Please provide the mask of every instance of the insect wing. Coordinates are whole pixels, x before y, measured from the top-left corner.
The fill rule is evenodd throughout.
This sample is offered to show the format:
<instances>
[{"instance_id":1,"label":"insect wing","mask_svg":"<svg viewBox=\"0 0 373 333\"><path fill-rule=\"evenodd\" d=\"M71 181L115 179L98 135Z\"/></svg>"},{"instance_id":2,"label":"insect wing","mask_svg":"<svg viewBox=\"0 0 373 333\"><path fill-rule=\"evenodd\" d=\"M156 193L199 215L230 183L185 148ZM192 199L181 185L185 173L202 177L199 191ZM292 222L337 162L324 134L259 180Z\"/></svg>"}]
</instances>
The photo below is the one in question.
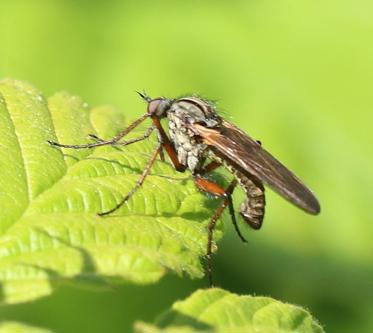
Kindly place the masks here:
<instances>
[{"instance_id":1,"label":"insect wing","mask_svg":"<svg viewBox=\"0 0 373 333\"><path fill-rule=\"evenodd\" d=\"M317 199L309 189L290 171L269 153L261 147L259 143L254 140L234 125L224 120L218 128L208 128L199 124L195 124L191 125L191 129L198 135L202 137L203 141L212 148L217 155L226 160L230 164L237 167L242 172L256 177L292 203L309 213L317 215L320 211L320 206Z\"/></svg>"}]
</instances>

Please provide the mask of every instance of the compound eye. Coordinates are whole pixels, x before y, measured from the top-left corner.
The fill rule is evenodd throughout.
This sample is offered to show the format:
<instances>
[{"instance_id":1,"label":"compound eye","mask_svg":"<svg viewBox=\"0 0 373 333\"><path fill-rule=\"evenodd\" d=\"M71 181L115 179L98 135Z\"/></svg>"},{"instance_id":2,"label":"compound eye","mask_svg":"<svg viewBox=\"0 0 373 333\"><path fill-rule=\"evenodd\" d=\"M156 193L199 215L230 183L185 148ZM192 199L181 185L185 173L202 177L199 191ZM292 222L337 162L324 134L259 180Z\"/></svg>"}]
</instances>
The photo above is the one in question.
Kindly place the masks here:
<instances>
[{"instance_id":1,"label":"compound eye","mask_svg":"<svg viewBox=\"0 0 373 333\"><path fill-rule=\"evenodd\" d=\"M158 109L158 108L162 102L162 99L155 99L151 101L150 101L148 105L148 112L151 114L155 114Z\"/></svg>"}]
</instances>

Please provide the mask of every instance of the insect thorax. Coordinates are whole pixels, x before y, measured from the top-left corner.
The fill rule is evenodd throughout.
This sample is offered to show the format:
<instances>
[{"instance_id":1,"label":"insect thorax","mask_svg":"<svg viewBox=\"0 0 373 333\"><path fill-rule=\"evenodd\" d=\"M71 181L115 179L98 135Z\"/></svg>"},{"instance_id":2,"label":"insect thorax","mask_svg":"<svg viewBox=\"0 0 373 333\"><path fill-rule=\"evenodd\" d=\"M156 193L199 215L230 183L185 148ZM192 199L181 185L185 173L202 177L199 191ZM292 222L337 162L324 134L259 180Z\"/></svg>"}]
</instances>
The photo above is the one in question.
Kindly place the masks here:
<instances>
[{"instance_id":1,"label":"insect thorax","mask_svg":"<svg viewBox=\"0 0 373 333\"><path fill-rule=\"evenodd\" d=\"M186 166L193 172L197 169L198 170L202 165L207 148L207 145L197 141L195 135L187 126L191 116L187 109L181 108L179 105L168 112L167 116L169 120L169 132L170 138L173 143L178 156L178 159L180 163ZM194 107L192 104L190 107Z\"/></svg>"},{"instance_id":2,"label":"insect thorax","mask_svg":"<svg viewBox=\"0 0 373 333\"><path fill-rule=\"evenodd\" d=\"M263 220L265 203L264 188L261 182L253 176L247 175L240 171L234 162L230 162L224 158L213 149L209 149L207 145L200 142L194 133L188 127L189 124L198 123L203 123L205 126L213 128L219 124L219 118L210 104L199 99L190 97L180 99L174 102L168 111L167 116L169 120L169 130L170 138L173 143L178 156L179 161L193 172L199 170L206 158L222 163L236 178L246 194L246 200L241 204L240 211L241 215L248 224L255 229L260 229Z\"/></svg>"}]
</instances>

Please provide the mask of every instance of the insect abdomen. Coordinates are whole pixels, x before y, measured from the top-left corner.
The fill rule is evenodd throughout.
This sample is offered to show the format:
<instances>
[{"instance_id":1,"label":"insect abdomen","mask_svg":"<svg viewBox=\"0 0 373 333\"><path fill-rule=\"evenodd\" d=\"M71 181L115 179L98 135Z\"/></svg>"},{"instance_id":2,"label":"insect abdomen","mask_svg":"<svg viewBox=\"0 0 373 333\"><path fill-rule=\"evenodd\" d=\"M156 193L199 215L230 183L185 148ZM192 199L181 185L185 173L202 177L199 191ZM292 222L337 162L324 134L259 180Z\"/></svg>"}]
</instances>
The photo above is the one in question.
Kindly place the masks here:
<instances>
[{"instance_id":1,"label":"insect abdomen","mask_svg":"<svg viewBox=\"0 0 373 333\"><path fill-rule=\"evenodd\" d=\"M264 187L260 181L251 179L239 172L237 172L236 175L238 179L246 194L246 200L241 204L240 209L240 213L244 220L254 229L260 229L263 221L265 210L265 198Z\"/></svg>"}]
</instances>

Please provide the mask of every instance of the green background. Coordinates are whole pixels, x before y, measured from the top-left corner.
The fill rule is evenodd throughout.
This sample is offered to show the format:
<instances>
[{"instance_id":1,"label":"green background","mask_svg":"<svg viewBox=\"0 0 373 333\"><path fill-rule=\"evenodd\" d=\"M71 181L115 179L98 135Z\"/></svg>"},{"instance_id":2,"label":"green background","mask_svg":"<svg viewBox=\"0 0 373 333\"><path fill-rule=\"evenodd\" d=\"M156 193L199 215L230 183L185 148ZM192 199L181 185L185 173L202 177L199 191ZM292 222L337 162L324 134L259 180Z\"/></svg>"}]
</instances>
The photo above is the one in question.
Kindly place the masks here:
<instances>
[{"instance_id":1,"label":"green background","mask_svg":"<svg viewBox=\"0 0 373 333\"><path fill-rule=\"evenodd\" d=\"M226 235L220 244L215 266L218 285L233 292L271 296L280 300L305 306L321 321L327 332L367 332L373 330L373 215L371 207L373 196L372 150L373 94L373 2L364 0L290 1L123 1L1 0L0 5L0 77L10 77L29 81L48 95L60 90L67 90L82 97L91 105L111 104L119 108L131 118L144 113L144 105L133 91L145 89L152 96L162 95L172 97L186 93L197 93L219 101L219 107L227 118L261 141L265 147L299 175L314 190L321 202L322 212L318 217L308 216L271 192L267 191L267 214L262 230L257 232L244 228L249 244L243 245L226 222ZM53 329L57 332L128 332L134 320L151 320L178 298L184 298L196 288L206 286L206 281L195 281L168 276L159 284L145 287L127 286L111 291L96 293L64 287L52 296L29 304L0 307L0 319L17 320ZM240 194L235 196L238 207Z\"/></svg>"}]
</instances>

